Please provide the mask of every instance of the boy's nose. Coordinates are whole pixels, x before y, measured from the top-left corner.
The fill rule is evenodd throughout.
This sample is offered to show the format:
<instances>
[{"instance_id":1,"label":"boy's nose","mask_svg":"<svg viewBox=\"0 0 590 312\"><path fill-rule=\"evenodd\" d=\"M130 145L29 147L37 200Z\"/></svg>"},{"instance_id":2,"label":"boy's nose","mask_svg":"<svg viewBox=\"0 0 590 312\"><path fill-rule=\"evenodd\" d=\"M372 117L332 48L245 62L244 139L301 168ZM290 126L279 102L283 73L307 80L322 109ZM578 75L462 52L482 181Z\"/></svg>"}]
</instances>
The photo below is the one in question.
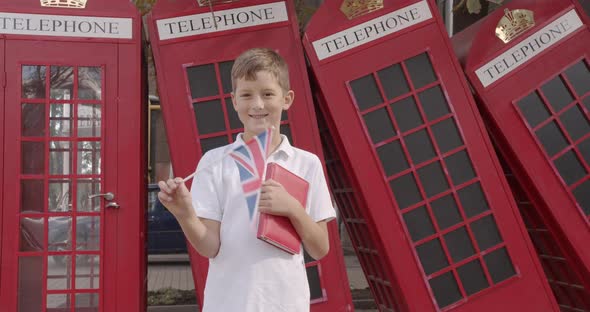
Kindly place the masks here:
<instances>
[{"instance_id":1,"label":"boy's nose","mask_svg":"<svg viewBox=\"0 0 590 312\"><path fill-rule=\"evenodd\" d=\"M260 109L264 108L264 102L261 97L256 97L253 102L253 108L258 109Z\"/></svg>"}]
</instances>

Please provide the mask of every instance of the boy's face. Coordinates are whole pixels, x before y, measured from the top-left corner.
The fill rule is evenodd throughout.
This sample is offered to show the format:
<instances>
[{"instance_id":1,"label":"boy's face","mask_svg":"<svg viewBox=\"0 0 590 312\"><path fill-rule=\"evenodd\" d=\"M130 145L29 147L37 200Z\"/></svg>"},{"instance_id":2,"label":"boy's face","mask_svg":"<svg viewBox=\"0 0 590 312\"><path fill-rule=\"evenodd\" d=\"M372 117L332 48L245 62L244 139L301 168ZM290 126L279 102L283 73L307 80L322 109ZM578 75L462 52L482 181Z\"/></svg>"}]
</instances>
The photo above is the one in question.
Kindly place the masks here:
<instances>
[{"instance_id":1,"label":"boy's face","mask_svg":"<svg viewBox=\"0 0 590 312\"><path fill-rule=\"evenodd\" d=\"M294 92L291 90L285 93L279 84L277 79L268 71L261 71L256 74L256 80L247 80L243 78L236 79L236 90L232 94L232 99L234 108L238 114L240 120L244 126L244 135L243 139L246 141L273 125L278 132L279 128L282 111L288 109L292 103L294 98Z\"/></svg>"}]
</instances>

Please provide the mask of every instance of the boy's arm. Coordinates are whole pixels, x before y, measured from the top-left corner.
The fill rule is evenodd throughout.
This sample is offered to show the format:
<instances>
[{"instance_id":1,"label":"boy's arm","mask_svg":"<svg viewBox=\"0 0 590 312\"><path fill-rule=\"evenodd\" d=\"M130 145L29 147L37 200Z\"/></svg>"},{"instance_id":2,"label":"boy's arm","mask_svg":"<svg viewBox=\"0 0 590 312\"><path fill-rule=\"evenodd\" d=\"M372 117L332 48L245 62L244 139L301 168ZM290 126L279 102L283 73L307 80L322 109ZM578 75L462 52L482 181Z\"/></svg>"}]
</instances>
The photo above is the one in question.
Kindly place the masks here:
<instances>
[{"instance_id":1,"label":"boy's arm","mask_svg":"<svg viewBox=\"0 0 590 312\"><path fill-rule=\"evenodd\" d=\"M192 205L192 196L181 178L175 178L165 182L161 181L158 183L160 190L158 197L163 205L175 216L188 240L198 253L205 257L212 258L216 256L219 250L220 244L220 222L198 217Z\"/></svg>"}]
</instances>

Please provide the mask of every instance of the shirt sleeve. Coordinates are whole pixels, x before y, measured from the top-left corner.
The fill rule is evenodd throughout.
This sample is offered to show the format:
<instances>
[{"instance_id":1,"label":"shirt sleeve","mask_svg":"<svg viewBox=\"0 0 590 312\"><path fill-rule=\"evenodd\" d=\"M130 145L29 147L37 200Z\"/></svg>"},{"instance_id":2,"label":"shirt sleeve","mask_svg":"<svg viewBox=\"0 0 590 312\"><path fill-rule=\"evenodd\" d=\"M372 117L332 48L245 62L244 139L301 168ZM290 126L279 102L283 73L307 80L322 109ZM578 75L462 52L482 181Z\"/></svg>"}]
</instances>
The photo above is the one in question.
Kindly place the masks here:
<instances>
[{"instance_id":1,"label":"shirt sleeve","mask_svg":"<svg viewBox=\"0 0 590 312\"><path fill-rule=\"evenodd\" d=\"M194 176L191 187L192 203L198 217L209 219L217 221L221 221L223 212L218 195L216 181L215 177L220 175L215 175L215 171L218 164L211 163L208 153L206 153L201 159L197 167L195 176Z\"/></svg>"},{"instance_id":2,"label":"shirt sleeve","mask_svg":"<svg viewBox=\"0 0 590 312\"><path fill-rule=\"evenodd\" d=\"M318 157L316 155L313 159L313 169L312 178L310 182L310 199L308 203L309 207L309 215L315 222L324 221L330 221L336 217L336 213L334 209L322 165Z\"/></svg>"}]
</instances>

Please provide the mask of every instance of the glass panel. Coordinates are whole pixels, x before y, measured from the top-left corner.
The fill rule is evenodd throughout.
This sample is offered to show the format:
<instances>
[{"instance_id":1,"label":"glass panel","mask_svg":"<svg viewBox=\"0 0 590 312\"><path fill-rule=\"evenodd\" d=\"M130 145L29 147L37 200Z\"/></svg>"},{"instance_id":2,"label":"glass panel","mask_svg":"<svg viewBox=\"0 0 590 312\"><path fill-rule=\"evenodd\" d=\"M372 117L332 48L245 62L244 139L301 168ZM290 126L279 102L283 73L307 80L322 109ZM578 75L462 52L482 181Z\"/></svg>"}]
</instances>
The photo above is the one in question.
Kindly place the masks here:
<instances>
[{"instance_id":1,"label":"glass panel","mask_svg":"<svg viewBox=\"0 0 590 312\"><path fill-rule=\"evenodd\" d=\"M217 81L217 76L215 71L214 64L204 64L206 65L195 66L187 68L187 74L191 92L191 96L193 99L217 95L219 94L219 91Z\"/></svg>"},{"instance_id":2,"label":"glass panel","mask_svg":"<svg viewBox=\"0 0 590 312\"><path fill-rule=\"evenodd\" d=\"M435 230L432 223L425 206L422 206L418 208L404 214L403 217L411 237L414 242L418 241L431 235L435 233Z\"/></svg>"},{"instance_id":3,"label":"glass panel","mask_svg":"<svg viewBox=\"0 0 590 312\"><path fill-rule=\"evenodd\" d=\"M590 96L588 96L582 100L587 111L590 111Z\"/></svg>"},{"instance_id":4,"label":"glass panel","mask_svg":"<svg viewBox=\"0 0 590 312\"><path fill-rule=\"evenodd\" d=\"M569 81L572 85L576 93L580 96L582 96L590 90L590 70L583 60L572 66L565 71L567 77Z\"/></svg>"},{"instance_id":5,"label":"glass panel","mask_svg":"<svg viewBox=\"0 0 590 312\"><path fill-rule=\"evenodd\" d=\"M423 53L405 61L406 66L410 76L413 83L414 88L417 89L422 87L437 80L431 64L427 53Z\"/></svg>"},{"instance_id":6,"label":"glass panel","mask_svg":"<svg viewBox=\"0 0 590 312\"><path fill-rule=\"evenodd\" d=\"M219 63L219 69L223 88L223 92L224 94L228 94L232 92L231 72L232 66L233 68L234 61L225 61L227 62L223 62Z\"/></svg>"},{"instance_id":7,"label":"glass panel","mask_svg":"<svg viewBox=\"0 0 590 312\"><path fill-rule=\"evenodd\" d=\"M45 104L35 104L25 103L21 105L21 111L22 115L21 120L21 132L22 136L29 137L43 137L45 134Z\"/></svg>"},{"instance_id":8,"label":"glass panel","mask_svg":"<svg viewBox=\"0 0 590 312\"><path fill-rule=\"evenodd\" d=\"M399 140L391 142L377 148L377 152L384 170L386 176L390 176L409 168L407 161L404 154Z\"/></svg>"},{"instance_id":9,"label":"glass panel","mask_svg":"<svg viewBox=\"0 0 590 312\"><path fill-rule=\"evenodd\" d=\"M463 145L463 142L453 118L450 118L433 125L432 130L434 137L435 141L439 148L441 153L445 153L458 147Z\"/></svg>"},{"instance_id":10,"label":"glass panel","mask_svg":"<svg viewBox=\"0 0 590 312\"><path fill-rule=\"evenodd\" d=\"M450 113L447 103L446 99L439 85L431 88L419 93L419 98L427 119L431 121Z\"/></svg>"},{"instance_id":11,"label":"glass panel","mask_svg":"<svg viewBox=\"0 0 590 312\"><path fill-rule=\"evenodd\" d=\"M30 251L43 251L45 245L44 236L45 238L44 225L44 218L25 218L20 219L20 246L19 251L25 252Z\"/></svg>"},{"instance_id":12,"label":"glass panel","mask_svg":"<svg viewBox=\"0 0 590 312\"><path fill-rule=\"evenodd\" d=\"M100 246L100 216L85 216L81 217L76 217L76 250L83 250L94 251L99 250Z\"/></svg>"},{"instance_id":13,"label":"glass panel","mask_svg":"<svg viewBox=\"0 0 590 312\"><path fill-rule=\"evenodd\" d=\"M578 145L578 150L579 150L587 165L590 165L590 139L587 139L583 141Z\"/></svg>"},{"instance_id":14,"label":"glass panel","mask_svg":"<svg viewBox=\"0 0 590 312\"><path fill-rule=\"evenodd\" d=\"M474 294L490 286L489 285L483 271L481 264L477 259L458 268L458 273L464 288L467 294L470 295Z\"/></svg>"},{"instance_id":15,"label":"glass panel","mask_svg":"<svg viewBox=\"0 0 590 312\"><path fill-rule=\"evenodd\" d=\"M437 304L441 308L445 307L463 298L458 287L457 282L452 272L447 272L430 280L429 283L432 290L436 299Z\"/></svg>"},{"instance_id":16,"label":"glass panel","mask_svg":"<svg viewBox=\"0 0 590 312\"><path fill-rule=\"evenodd\" d=\"M454 262L458 262L468 257L474 255L475 251L465 227L461 227L457 229L444 235L444 238L451 257Z\"/></svg>"},{"instance_id":17,"label":"glass panel","mask_svg":"<svg viewBox=\"0 0 590 312\"><path fill-rule=\"evenodd\" d=\"M21 170L22 174L45 174L44 142L27 142L25 141L21 143Z\"/></svg>"},{"instance_id":18,"label":"glass panel","mask_svg":"<svg viewBox=\"0 0 590 312\"><path fill-rule=\"evenodd\" d=\"M99 178L96 179L79 179L77 182L77 191L76 208L78 211L91 212L95 212L100 211L100 198L96 197L89 200L89 196L93 194L101 194L101 182Z\"/></svg>"},{"instance_id":19,"label":"glass panel","mask_svg":"<svg viewBox=\"0 0 590 312\"><path fill-rule=\"evenodd\" d=\"M40 212L44 212L44 180L21 180L20 203L20 211L23 213Z\"/></svg>"},{"instance_id":20,"label":"glass panel","mask_svg":"<svg viewBox=\"0 0 590 312\"><path fill-rule=\"evenodd\" d=\"M395 64L377 72L380 80L386 95L389 100L404 94L410 91L402 69L400 64Z\"/></svg>"},{"instance_id":21,"label":"glass panel","mask_svg":"<svg viewBox=\"0 0 590 312\"><path fill-rule=\"evenodd\" d=\"M77 137L101 137L101 125L102 121L101 110L101 105L83 104L78 104L78 126L77 130L78 132Z\"/></svg>"},{"instance_id":22,"label":"glass panel","mask_svg":"<svg viewBox=\"0 0 590 312\"><path fill-rule=\"evenodd\" d=\"M368 113L363 116L365 124L367 128L373 143L376 143L387 139L392 137L396 135L392 122L386 109L382 108Z\"/></svg>"},{"instance_id":23,"label":"glass panel","mask_svg":"<svg viewBox=\"0 0 590 312\"><path fill-rule=\"evenodd\" d=\"M18 257L18 288L16 292L18 299L18 312L42 311L43 293L43 285L44 281L39 277L43 276L43 259L41 256L27 257L22 257Z\"/></svg>"},{"instance_id":24,"label":"glass panel","mask_svg":"<svg viewBox=\"0 0 590 312\"><path fill-rule=\"evenodd\" d=\"M558 127L556 123L553 121L536 131L536 134L543 147L547 154L551 157L562 150L568 146L568 143L565 138L561 131Z\"/></svg>"},{"instance_id":25,"label":"glass panel","mask_svg":"<svg viewBox=\"0 0 590 312\"><path fill-rule=\"evenodd\" d=\"M193 107L196 121L197 128L200 134L206 134L218 132L225 131L225 120L223 110L221 104L221 100L213 100L209 101L197 103L193 103Z\"/></svg>"},{"instance_id":26,"label":"glass panel","mask_svg":"<svg viewBox=\"0 0 590 312\"><path fill-rule=\"evenodd\" d=\"M208 151L215 148L223 146L228 144L229 142L226 135L221 136L204 139L201 139L200 141L202 152L203 154Z\"/></svg>"},{"instance_id":27,"label":"glass panel","mask_svg":"<svg viewBox=\"0 0 590 312\"><path fill-rule=\"evenodd\" d=\"M431 197L448 189L449 187L445 175L439 162L437 161L419 169L417 171L420 181L421 182L427 197Z\"/></svg>"},{"instance_id":28,"label":"glass panel","mask_svg":"<svg viewBox=\"0 0 590 312\"><path fill-rule=\"evenodd\" d=\"M80 294L76 294L76 305L75 303L76 308L75 311L84 312L98 312L99 300L99 294L95 293L78 293Z\"/></svg>"},{"instance_id":29,"label":"glass panel","mask_svg":"<svg viewBox=\"0 0 590 312\"><path fill-rule=\"evenodd\" d=\"M51 295L47 295L47 308L52 310L49 311L51 312L69 312L71 307L71 302L70 295L68 294L49 294Z\"/></svg>"},{"instance_id":30,"label":"glass panel","mask_svg":"<svg viewBox=\"0 0 590 312\"><path fill-rule=\"evenodd\" d=\"M447 167L447 170L451 177L451 179L454 185L458 185L468 181L475 178L475 173L473 169L471 161L466 151L464 150L449 156L445 158L445 163Z\"/></svg>"},{"instance_id":31,"label":"glass panel","mask_svg":"<svg viewBox=\"0 0 590 312\"><path fill-rule=\"evenodd\" d=\"M413 95L392 104L391 107L398 126L400 130L404 132L410 130L419 126L423 124L423 121L418 110Z\"/></svg>"},{"instance_id":32,"label":"glass panel","mask_svg":"<svg viewBox=\"0 0 590 312\"><path fill-rule=\"evenodd\" d=\"M553 108L554 112L558 112L574 100L572 96L567 89L561 77L557 76L542 86L541 89L544 95L549 103Z\"/></svg>"},{"instance_id":33,"label":"glass panel","mask_svg":"<svg viewBox=\"0 0 590 312\"><path fill-rule=\"evenodd\" d=\"M458 192L459 199L461 203L466 216L469 218L486 211L489 210L489 207L486 200L480 185L478 182L461 189Z\"/></svg>"},{"instance_id":34,"label":"glass panel","mask_svg":"<svg viewBox=\"0 0 590 312\"><path fill-rule=\"evenodd\" d=\"M226 98L225 100L226 104L226 108L227 110L229 123L232 130L238 129L242 129L243 125L240 120L238 115L233 106L231 98Z\"/></svg>"},{"instance_id":35,"label":"glass panel","mask_svg":"<svg viewBox=\"0 0 590 312\"><path fill-rule=\"evenodd\" d=\"M586 215L590 215L590 180L586 180L586 181L582 183L573 190L573 194L576 199L578 204Z\"/></svg>"},{"instance_id":36,"label":"glass panel","mask_svg":"<svg viewBox=\"0 0 590 312\"><path fill-rule=\"evenodd\" d=\"M77 164L78 168L77 170L78 174L101 174L101 142L97 141L83 141L78 143L78 149Z\"/></svg>"},{"instance_id":37,"label":"glass panel","mask_svg":"<svg viewBox=\"0 0 590 312\"><path fill-rule=\"evenodd\" d=\"M71 188L71 180L65 179L50 179L48 183L49 192L48 196L48 210L51 212L64 212L71 211L72 209L70 192Z\"/></svg>"},{"instance_id":38,"label":"glass panel","mask_svg":"<svg viewBox=\"0 0 590 312\"><path fill-rule=\"evenodd\" d=\"M462 221L462 218L458 211L458 208L454 198L452 195L447 195L431 202L431 207L440 229L443 230Z\"/></svg>"},{"instance_id":39,"label":"glass panel","mask_svg":"<svg viewBox=\"0 0 590 312\"><path fill-rule=\"evenodd\" d=\"M435 239L420 245L416 248L423 268L426 274L429 275L449 265L449 264L443 250L439 239Z\"/></svg>"},{"instance_id":40,"label":"glass panel","mask_svg":"<svg viewBox=\"0 0 590 312\"><path fill-rule=\"evenodd\" d=\"M390 182L390 187L393 192L400 210L401 209L405 208L421 201L422 201L422 197L419 191L414 177L412 173L402 176L395 179Z\"/></svg>"},{"instance_id":41,"label":"glass panel","mask_svg":"<svg viewBox=\"0 0 590 312\"><path fill-rule=\"evenodd\" d=\"M560 118L563 125L565 129L573 140L575 141L589 133L590 133L590 125L584 114L581 110L579 106L576 105L568 110L562 114Z\"/></svg>"},{"instance_id":42,"label":"glass panel","mask_svg":"<svg viewBox=\"0 0 590 312\"><path fill-rule=\"evenodd\" d=\"M78 67L78 98L86 100L100 100L102 91L102 69L99 67Z\"/></svg>"},{"instance_id":43,"label":"glass panel","mask_svg":"<svg viewBox=\"0 0 590 312\"><path fill-rule=\"evenodd\" d=\"M416 165L433 158L436 156L430 137L425 129L424 129L406 136L404 140L410 156L413 163Z\"/></svg>"},{"instance_id":44,"label":"glass panel","mask_svg":"<svg viewBox=\"0 0 590 312\"><path fill-rule=\"evenodd\" d=\"M71 266L70 255L56 255L51 257L58 257L62 259L58 260L48 261L47 286L47 290L62 290L71 289L72 285L73 274Z\"/></svg>"},{"instance_id":45,"label":"glass panel","mask_svg":"<svg viewBox=\"0 0 590 312\"><path fill-rule=\"evenodd\" d=\"M50 81L50 88L51 99L62 100L70 100L73 96L73 92L74 74L73 67L61 66L51 66Z\"/></svg>"},{"instance_id":46,"label":"glass panel","mask_svg":"<svg viewBox=\"0 0 590 312\"><path fill-rule=\"evenodd\" d=\"M370 108L383 102L383 100L381 96L375 80L372 74L357 79L350 82L350 85L356 104L361 111Z\"/></svg>"},{"instance_id":47,"label":"glass panel","mask_svg":"<svg viewBox=\"0 0 590 312\"><path fill-rule=\"evenodd\" d=\"M290 143L291 141L291 144L294 144L294 141L291 133L291 129L289 125L288 124L286 125L281 125L280 132L282 134L286 136L289 140Z\"/></svg>"},{"instance_id":48,"label":"glass panel","mask_svg":"<svg viewBox=\"0 0 590 312\"><path fill-rule=\"evenodd\" d=\"M526 119L529 125L529 127L533 128L537 126L537 125L550 117L550 114L545 105L541 99L536 91L534 91L522 99L517 103L522 113Z\"/></svg>"},{"instance_id":49,"label":"glass panel","mask_svg":"<svg viewBox=\"0 0 590 312\"><path fill-rule=\"evenodd\" d=\"M476 241L481 251L483 251L496 245L502 242L502 239L500 235L495 221L492 215L487 216L475 221L471 224L471 228L474 235Z\"/></svg>"},{"instance_id":50,"label":"glass panel","mask_svg":"<svg viewBox=\"0 0 590 312\"><path fill-rule=\"evenodd\" d=\"M46 66L24 65L22 68L22 98L28 98L41 99L45 98L46 88Z\"/></svg>"},{"instance_id":51,"label":"glass panel","mask_svg":"<svg viewBox=\"0 0 590 312\"><path fill-rule=\"evenodd\" d=\"M100 285L100 261L98 255L78 255L76 258L76 289L98 289Z\"/></svg>"},{"instance_id":52,"label":"glass panel","mask_svg":"<svg viewBox=\"0 0 590 312\"><path fill-rule=\"evenodd\" d=\"M150 140L150 161L149 182L152 183L167 179L171 177L171 164L169 152L169 148L166 135L166 131L160 109L150 109L151 114L150 133L151 133Z\"/></svg>"},{"instance_id":53,"label":"glass panel","mask_svg":"<svg viewBox=\"0 0 590 312\"><path fill-rule=\"evenodd\" d=\"M506 248L501 248L483 256L492 279L494 283L498 283L514 275L516 275L510 259L506 250Z\"/></svg>"},{"instance_id":54,"label":"glass panel","mask_svg":"<svg viewBox=\"0 0 590 312\"><path fill-rule=\"evenodd\" d=\"M323 289L321 283L320 277L317 265L313 265L306 268L309 286L310 288L310 299L312 300L322 298L324 297L323 293Z\"/></svg>"},{"instance_id":55,"label":"glass panel","mask_svg":"<svg viewBox=\"0 0 590 312\"><path fill-rule=\"evenodd\" d=\"M55 103L50 105L49 128L50 136L55 137L68 137L72 135L71 129L72 123L72 105L68 104Z\"/></svg>"},{"instance_id":56,"label":"glass panel","mask_svg":"<svg viewBox=\"0 0 590 312\"><path fill-rule=\"evenodd\" d=\"M574 150L570 150L558 158L554 160L554 164L564 182L568 185L572 184L584 177L587 173L586 169L582 165L580 161L573 151Z\"/></svg>"},{"instance_id":57,"label":"glass panel","mask_svg":"<svg viewBox=\"0 0 590 312\"><path fill-rule=\"evenodd\" d=\"M70 142L64 141L49 141L49 173L55 175L67 175L71 173L71 154L72 154Z\"/></svg>"},{"instance_id":58,"label":"glass panel","mask_svg":"<svg viewBox=\"0 0 590 312\"><path fill-rule=\"evenodd\" d=\"M51 251L72 251L72 217L50 217L48 230L49 235L48 240L49 245L48 250Z\"/></svg>"}]
</instances>

